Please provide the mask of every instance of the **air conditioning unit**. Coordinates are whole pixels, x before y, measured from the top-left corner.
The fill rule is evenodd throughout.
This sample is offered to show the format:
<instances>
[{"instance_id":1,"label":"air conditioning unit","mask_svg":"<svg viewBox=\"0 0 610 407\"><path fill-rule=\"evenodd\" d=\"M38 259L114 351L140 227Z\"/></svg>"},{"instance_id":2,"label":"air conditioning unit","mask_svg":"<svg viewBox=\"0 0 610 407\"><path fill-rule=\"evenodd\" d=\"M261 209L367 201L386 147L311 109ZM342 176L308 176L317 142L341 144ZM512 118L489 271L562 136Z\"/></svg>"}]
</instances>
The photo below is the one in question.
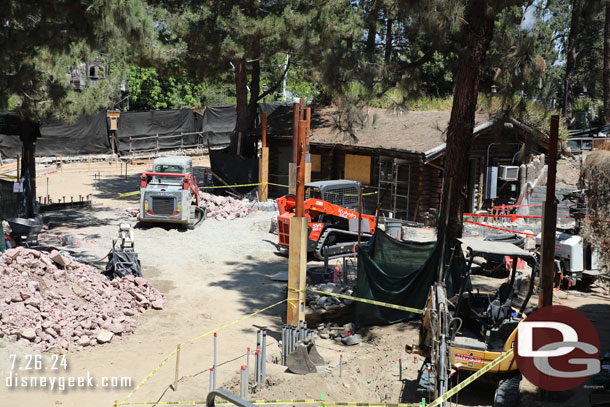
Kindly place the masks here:
<instances>
[{"instance_id":1,"label":"air conditioning unit","mask_svg":"<svg viewBox=\"0 0 610 407\"><path fill-rule=\"evenodd\" d=\"M516 181L518 180L519 172L519 167L517 166L513 166L501 165L498 169L498 179L502 180L503 181Z\"/></svg>"}]
</instances>

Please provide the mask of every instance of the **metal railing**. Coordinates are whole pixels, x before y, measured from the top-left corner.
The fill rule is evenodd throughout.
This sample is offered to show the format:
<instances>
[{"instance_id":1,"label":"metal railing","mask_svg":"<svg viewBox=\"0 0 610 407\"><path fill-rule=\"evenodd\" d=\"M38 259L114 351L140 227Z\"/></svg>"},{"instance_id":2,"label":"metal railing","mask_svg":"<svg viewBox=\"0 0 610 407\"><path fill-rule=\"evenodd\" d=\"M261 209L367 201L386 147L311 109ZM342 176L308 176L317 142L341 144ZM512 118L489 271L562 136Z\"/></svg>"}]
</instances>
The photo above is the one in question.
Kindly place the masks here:
<instances>
[{"instance_id":1,"label":"metal railing","mask_svg":"<svg viewBox=\"0 0 610 407\"><path fill-rule=\"evenodd\" d=\"M193 148L196 149L202 149L207 148L206 137L203 132L180 132L179 134L159 135L158 132L155 136L137 137L138 138L129 137L129 154L133 156L138 153L150 153L154 152L157 153L163 150L173 150L177 149L181 150ZM148 140L154 140L156 145L152 148L137 148L137 142L146 141ZM163 146L163 140L169 140L172 139L180 139L180 145ZM189 142L185 143L185 138L191 138L195 135L195 143Z\"/></svg>"},{"instance_id":2,"label":"metal railing","mask_svg":"<svg viewBox=\"0 0 610 407\"><path fill-rule=\"evenodd\" d=\"M215 399L217 397L224 399L236 406L243 407L255 407L255 405L235 395L224 389L217 389L208 393L206 400L206 407L214 407Z\"/></svg>"}]
</instances>

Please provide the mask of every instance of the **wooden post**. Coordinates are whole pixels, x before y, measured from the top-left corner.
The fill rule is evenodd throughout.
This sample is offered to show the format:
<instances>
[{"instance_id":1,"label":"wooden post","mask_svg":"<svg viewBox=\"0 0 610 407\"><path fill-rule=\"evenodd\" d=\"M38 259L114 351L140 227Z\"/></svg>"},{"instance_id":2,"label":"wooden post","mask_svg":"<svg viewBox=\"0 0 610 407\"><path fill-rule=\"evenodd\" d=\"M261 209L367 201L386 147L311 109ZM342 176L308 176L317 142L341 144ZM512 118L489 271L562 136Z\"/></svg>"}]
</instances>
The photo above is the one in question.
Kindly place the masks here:
<instances>
[{"instance_id":1,"label":"wooden post","mask_svg":"<svg viewBox=\"0 0 610 407\"><path fill-rule=\"evenodd\" d=\"M293 156L292 163L297 163L298 161L298 123L300 115L300 106L298 103L294 103L293 106L293 144L292 142L293 150Z\"/></svg>"},{"instance_id":2,"label":"wooden post","mask_svg":"<svg viewBox=\"0 0 610 407\"><path fill-rule=\"evenodd\" d=\"M242 134L241 132L240 132L238 133L237 148L237 155L240 155L241 153Z\"/></svg>"},{"instance_id":3,"label":"wooden post","mask_svg":"<svg viewBox=\"0 0 610 407\"><path fill-rule=\"evenodd\" d=\"M269 150L267 146L267 113L263 111L262 117L262 121L261 128L262 132L261 137L262 144L261 153L259 161L259 175L258 198L259 202L266 202L268 197L268 174L269 154Z\"/></svg>"},{"instance_id":4,"label":"wooden post","mask_svg":"<svg viewBox=\"0 0 610 407\"><path fill-rule=\"evenodd\" d=\"M262 147L261 151L261 155L259 163L259 181L260 185L258 187L258 200L261 202L266 202L268 198L268 176L269 154L269 147Z\"/></svg>"},{"instance_id":5,"label":"wooden post","mask_svg":"<svg viewBox=\"0 0 610 407\"><path fill-rule=\"evenodd\" d=\"M290 220L290 230L288 290L287 316L286 320L288 325L298 326L299 321L305 321L305 293L307 253L307 218L303 217L292 217Z\"/></svg>"},{"instance_id":6,"label":"wooden post","mask_svg":"<svg viewBox=\"0 0 610 407\"><path fill-rule=\"evenodd\" d=\"M290 222L289 251L289 275L288 288L287 323L290 325L298 325L299 322L305 320L305 291L306 275L307 253L307 219L304 215L304 201L305 147L306 121L302 120L298 123L298 132L299 138L297 146L299 150L300 162L299 162L296 197L296 207L295 216L291 218Z\"/></svg>"},{"instance_id":7,"label":"wooden post","mask_svg":"<svg viewBox=\"0 0 610 407\"><path fill-rule=\"evenodd\" d=\"M296 195L297 185L296 186L297 172L297 164L295 163L289 163L289 189L288 193L294 195Z\"/></svg>"},{"instance_id":8,"label":"wooden post","mask_svg":"<svg viewBox=\"0 0 610 407\"><path fill-rule=\"evenodd\" d=\"M176 391L177 391L178 387L179 369L180 353L180 344L177 345L176 360L175 377L173 385L173 390Z\"/></svg>"},{"instance_id":9,"label":"wooden post","mask_svg":"<svg viewBox=\"0 0 610 407\"><path fill-rule=\"evenodd\" d=\"M554 262L557 214L557 206L555 192L557 153L559 118L558 114L551 116L549 148L546 200L543 205L542 222L542 250L541 282L542 294L539 300L542 306L547 306L552 305L553 295L553 283L555 270L555 266Z\"/></svg>"}]
</instances>

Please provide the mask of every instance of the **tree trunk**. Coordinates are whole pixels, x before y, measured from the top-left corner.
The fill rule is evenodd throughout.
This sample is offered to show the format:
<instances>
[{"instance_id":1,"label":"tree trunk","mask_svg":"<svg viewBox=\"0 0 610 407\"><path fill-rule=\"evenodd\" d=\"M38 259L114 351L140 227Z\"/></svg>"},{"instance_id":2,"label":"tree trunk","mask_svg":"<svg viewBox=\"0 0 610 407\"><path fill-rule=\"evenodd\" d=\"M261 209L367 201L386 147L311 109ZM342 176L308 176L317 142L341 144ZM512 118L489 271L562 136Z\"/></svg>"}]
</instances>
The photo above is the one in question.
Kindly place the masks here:
<instances>
[{"instance_id":1,"label":"tree trunk","mask_svg":"<svg viewBox=\"0 0 610 407\"><path fill-rule=\"evenodd\" d=\"M257 57L252 63L250 86L250 99L247 110L247 133L254 128L256 119L258 115L258 100L260 92L260 75L261 73L259 57L259 53L257 52ZM257 152L254 143L248 142L242 149L242 155L249 157L253 156Z\"/></svg>"},{"instance_id":2,"label":"tree trunk","mask_svg":"<svg viewBox=\"0 0 610 407\"><path fill-rule=\"evenodd\" d=\"M469 7L466 11L466 23L463 29L463 49L460 53L452 108L447 136L446 162L443 177L444 177L438 233L439 239L445 239L446 244L451 246L456 238L460 237L462 232L463 210L465 202L469 160L469 153L472 142L474 123L474 118L477 102L479 82L484 59L493 35L494 22L497 10L493 8L488 0L476 0L469 3Z\"/></svg>"},{"instance_id":3,"label":"tree trunk","mask_svg":"<svg viewBox=\"0 0 610 407\"><path fill-rule=\"evenodd\" d=\"M232 62L234 66L235 73L236 95L236 100L237 120L235 130L231 138L231 151L235 153L241 153L241 151L238 152L238 145L243 146L248 129L247 108L247 92L247 81L246 62L245 58L234 58ZM239 140L241 133L241 143Z\"/></svg>"},{"instance_id":4,"label":"tree trunk","mask_svg":"<svg viewBox=\"0 0 610 407\"><path fill-rule=\"evenodd\" d=\"M375 52L377 30L377 26L379 11L375 4L367 17L367 27L366 54L366 58L368 62L374 60Z\"/></svg>"},{"instance_id":5,"label":"tree trunk","mask_svg":"<svg viewBox=\"0 0 610 407\"><path fill-rule=\"evenodd\" d=\"M604 28L604 124L610 124L610 3L606 3L606 20Z\"/></svg>"},{"instance_id":6,"label":"tree trunk","mask_svg":"<svg viewBox=\"0 0 610 407\"><path fill-rule=\"evenodd\" d=\"M388 18L386 27L385 50L384 61L385 65L389 65L391 59L392 45L392 28L393 20L389 18Z\"/></svg>"},{"instance_id":7,"label":"tree trunk","mask_svg":"<svg viewBox=\"0 0 610 407\"><path fill-rule=\"evenodd\" d=\"M578 53L576 49L577 37L581 29L580 16L582 12L583 0L573 0L572 7L572 11L570 27L570 31L568 37L568 42L566 52L566 65L564 81L564 115L569 122L572 117L572 77L575 69Z\"/></svg>"}]
</instances>

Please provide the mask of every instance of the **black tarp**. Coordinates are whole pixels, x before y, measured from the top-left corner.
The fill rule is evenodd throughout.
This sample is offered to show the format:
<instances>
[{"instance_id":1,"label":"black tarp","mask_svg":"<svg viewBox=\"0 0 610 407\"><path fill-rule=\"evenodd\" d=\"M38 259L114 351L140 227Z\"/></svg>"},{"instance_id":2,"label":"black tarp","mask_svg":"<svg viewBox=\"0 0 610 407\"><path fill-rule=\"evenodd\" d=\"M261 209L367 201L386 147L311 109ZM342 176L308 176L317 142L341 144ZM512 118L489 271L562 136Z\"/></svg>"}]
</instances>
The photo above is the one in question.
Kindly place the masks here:
<instances>
[{"instance_id":1,"label":"black tarp","mask_svg":"<svg viewBox=\"0 0 610 407\"><path fill-rule=\"evenodd\" d=\"M377 229L373 237L366 244L358 248L358 275L355 296L368 299L419 309L424 309L430 286L437 280L440 265L441 249L439 242L411 242L399 241L387 235L384 231ZM356 323L361 326L391 324L419 317L419 314L359 302L356 302ZM449 297L455 295L459 289L459 277L465 273L466 264L460 250L452 263L452 267L445 280ZM445 259L450 258L447 252Z\"/></svg>"},{"instance_id":2,"label":"black tarp","mask_svg":"<svg viewBox=\"0 0 610 407\"><path fill-rule=\"evenodd\" d=\"M229 185L240 185L258 183L258 157L248 158L234 154L230 151L230 147L226 148L217 150L210 150L209 154L211 167L212 171ZM246 193L257 186L250 186L248 187L233 188L241 193ZM219 193L227 191L235 192L230 189L219 188L214 190L214 193ZM214 186L220 186L225 185L219 180L214 177Z\"/></svg>"},{"instance_id":3,"label":"black tarp","mask_svg":"<svg viewBox=\"0 0 610 407\"><path fill-rule=\"evenodd\" d=\"M118 129L117 134L120 154L130 154L130 138L132 139L131 146L137 151L149 151L178 149L184 147L196 145L198 135L194 134L185 135L181 141L181 137L166 137L170 135L180 135L180 133L193 133L199 130L195 126L195 112L190 109L166 110L142 112L131 112L121 113L118 122Z\"/></svg>"},{"instance_id":4,"label":"black tarp","mask_svg":"<svg viewBox=\"0 0 610 407\"><path fill-rule=\"evenodd\" d=\"M206 146L209 140L210 146L219 146L228 145L236 124L236 106L209 106L200 114L190 109L168 110L141 112L124 112L120 114L116 136L120 153L127 155L132 147L136 152L178 149L191 147L195 145ZM37 152L44 156L60 155L65 156L87 154L109 154L112 150L105 110L92 115L82 115L73 124L67 124L59 120L49 120L43 123L40 137L36 146ZM256 120L256 134L260 137L260 115L265 110L268 115L268 134L292 134L292 105L270 104L259 104L258 113ZM16 156L21 150L21 144L18 137L8 137L0 130L0 154L3 158ZM165 137L171 135L180 135L180 133L191 133L183 137ZM0 128L3 116L16 116L15 113L0 115ZM252 141L248 139L244 143Z\"/></svg>"},{"instance_id":5,"label":"black tarp","mask_svg":"<svg viewBox=\"0 0 610 407\"><path fill-rule=\"evenodd\" d=\"M72 124L67 124L59 120L49 120L44 122L40 130L40 134L37 138L36 145L36 154L43 156L91 154L98 154L110 152L110 147L106 127L106 112L99 112L93 115L82 115ZM21 141L19 137L21 131L13 124L8 127L8 117L19 117L13 113L0 114L0 155L4 158L16 158L17 154L21 153Z\"/></svg>"},{"instance_id":6,"label":"black tarp","mask_svg":"<svg viewBox=\"0 0 610 407\"><path fill-rule=\"evenodd\" d=\"M203 113L201 127L201 131L204 137L204 142L210 141L210 145L215 146L225 144L229 144L231 136L235 128L237 118L236 107L235 105L226 106L207 107Z\"/></svg>"},{"instance_id":7,"label":"black tarp","mask_svg":"<svg viewBox=\"0 0 610 407\"><path fill-rule=\"evenodd\" d=\"M106 119L106 112L100 112L90 115L82 115L72 124L67 124L59 120L51 120L45 121L41 127L41 136L38 140L36 146L36 153L45 156L63 155L68 156L94 154L101 154L110 152L110 146L107 132Z\"/></svg>"},{"instance_id":8,"label":"black tarp","mask_svg":"<svg viewBox=\"0 0 610 407\"><path fill-rule=\"evenodd\" d=\"M22 124L19 116L15 113L6 112L8 113L0 113L0 156L3 158L16 158L17 154L21 154L22 150L22 145L20 137L22 130Z\"/></svg>"}]
</instances>

